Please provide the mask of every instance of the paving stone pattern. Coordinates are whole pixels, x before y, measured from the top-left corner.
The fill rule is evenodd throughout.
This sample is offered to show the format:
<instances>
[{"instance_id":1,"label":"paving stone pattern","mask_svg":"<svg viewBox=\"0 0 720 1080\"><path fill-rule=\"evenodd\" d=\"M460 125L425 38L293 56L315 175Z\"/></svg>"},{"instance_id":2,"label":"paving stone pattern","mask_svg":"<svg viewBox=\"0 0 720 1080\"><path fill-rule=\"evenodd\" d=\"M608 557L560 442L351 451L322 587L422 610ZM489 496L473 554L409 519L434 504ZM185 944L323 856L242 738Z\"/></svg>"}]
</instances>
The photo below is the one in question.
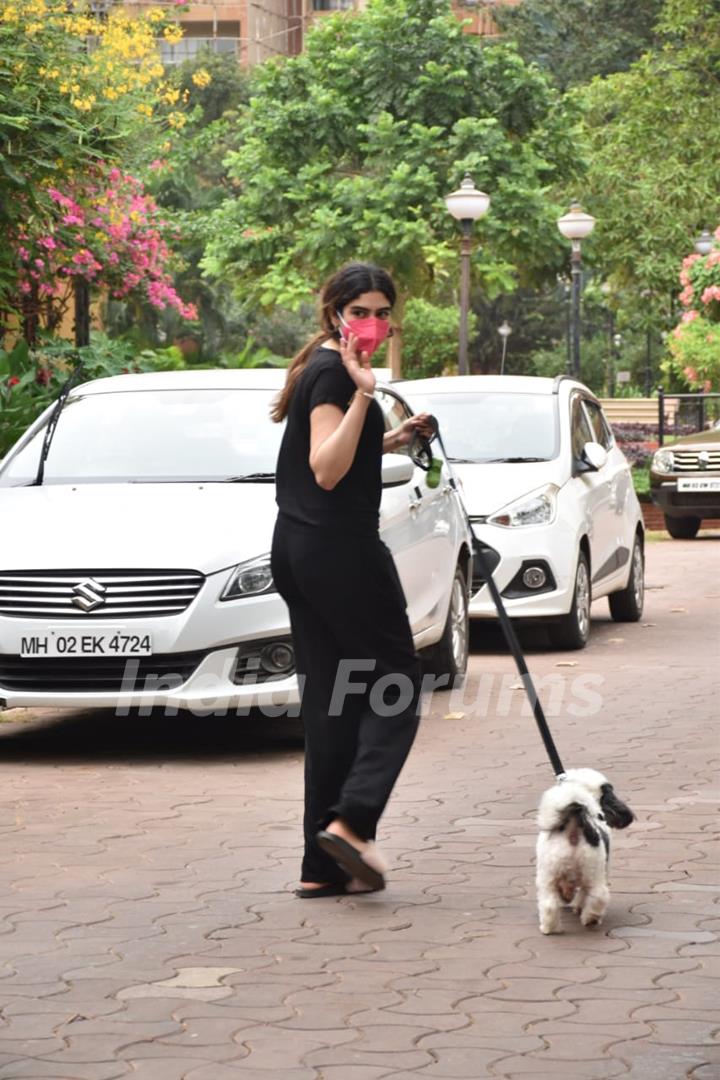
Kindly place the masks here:
<instances>
[{"instance_id":1,"label":"paving stone pattern","mask_svg":"<svg viewBox=\"0 0 720 1080\"><path fill-rule=\"evenodd\" d=\"M385 894L299 902L291 893L298 868L302 754L286 724L202 717L118 719L103 713L8 712L0 726L0 1080L115 1080L421 1080L458 1078L523 1080L717 1080L720 1075L720 922L718 850L711 847L717 823L720 534L706 534L696 541L649 544L647 608L642 624L613 624L598 601L591 645L582 653L554 653L538 634L524 637L566 766L591 765L605 771L639 816L635 826L614 838L611 908L601 929L584 931L567 911L563 936L543 937L537 929L533 880L535 805L553 776L497 630L474 628L472 670L462 699L437 693L384 823L381 840L393 866Z\"/></svg>"}]
</instances>

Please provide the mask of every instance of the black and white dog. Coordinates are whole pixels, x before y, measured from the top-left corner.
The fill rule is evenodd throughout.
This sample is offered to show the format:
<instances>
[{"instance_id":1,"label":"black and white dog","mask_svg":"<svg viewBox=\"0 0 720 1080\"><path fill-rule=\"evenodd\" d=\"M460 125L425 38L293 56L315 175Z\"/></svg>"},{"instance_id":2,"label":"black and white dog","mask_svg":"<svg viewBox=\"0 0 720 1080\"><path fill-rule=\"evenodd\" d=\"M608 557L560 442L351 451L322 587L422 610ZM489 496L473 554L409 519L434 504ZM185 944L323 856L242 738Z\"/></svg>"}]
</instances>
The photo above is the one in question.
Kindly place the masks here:
<instances>
[{"instance_id":1,"label":"black and white dog","mask_svg":"<svg viewBox=\"0 0 720 1080\"><path fill-rule=\"evenodd\" d=\"M536 884L540 930L545 934L562 933L561 908L570 904L584 926L597 926L601 921L609 902L608 869L610 842L609 829L625 829L634 819L634 813L615 794L612 786L604 775L592 768L569 769L562 780L543 794L538 810L538 826Z\"/></svg>"}]
</instances>

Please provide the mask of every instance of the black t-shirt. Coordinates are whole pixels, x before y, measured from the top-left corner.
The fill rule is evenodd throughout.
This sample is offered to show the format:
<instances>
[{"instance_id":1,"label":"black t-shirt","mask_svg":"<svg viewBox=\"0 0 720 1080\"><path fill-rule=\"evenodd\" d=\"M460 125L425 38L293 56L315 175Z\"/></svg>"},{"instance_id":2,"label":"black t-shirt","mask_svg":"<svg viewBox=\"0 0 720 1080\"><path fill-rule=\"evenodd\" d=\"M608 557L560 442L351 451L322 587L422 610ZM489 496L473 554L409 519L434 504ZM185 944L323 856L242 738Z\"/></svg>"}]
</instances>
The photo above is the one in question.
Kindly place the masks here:
<instances>
[{"instance_id":1,"label":"black t-shirt","mask_svg":"<svg viewBox=\"0 0 720 1080\"><path fill-rule=\"evenodd\" d=\"M332 404L346 411L356 390L355 384L344 367L340 355L336 350L320 347L313 352L295 387L291 400L276 470L276 499L281 513L296 522L325 529L358 533L377 533L379 525L379 509L382 490L381 473L384 427L382 411L377 402L370 403L353 463L347 473L331 491L319 487L309 463L310 447L310 414L317 405Z\"/></svg>"}]
</instances>

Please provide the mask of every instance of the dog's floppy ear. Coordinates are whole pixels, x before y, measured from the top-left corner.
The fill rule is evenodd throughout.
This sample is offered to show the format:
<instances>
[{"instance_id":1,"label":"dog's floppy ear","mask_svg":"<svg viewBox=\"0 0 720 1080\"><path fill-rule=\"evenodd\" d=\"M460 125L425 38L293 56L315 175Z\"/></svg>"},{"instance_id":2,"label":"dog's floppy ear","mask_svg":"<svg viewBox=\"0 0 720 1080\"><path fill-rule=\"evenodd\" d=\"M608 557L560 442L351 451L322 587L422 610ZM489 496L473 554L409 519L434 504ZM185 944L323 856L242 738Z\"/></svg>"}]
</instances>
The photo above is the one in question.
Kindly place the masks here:
<instances>
[{"instance_id":1,"label":"dog's floppy ear","mask_svg":"<svg viewBox=\"0 0 720 1080\"><path fill-rule=\"evenodd\" d=\"M600 805L608 825L614 829L625 829L634 821L635 816L631 809L617 797L611 784L606 782L601 789Z\"/></svg>"}]
</instances>

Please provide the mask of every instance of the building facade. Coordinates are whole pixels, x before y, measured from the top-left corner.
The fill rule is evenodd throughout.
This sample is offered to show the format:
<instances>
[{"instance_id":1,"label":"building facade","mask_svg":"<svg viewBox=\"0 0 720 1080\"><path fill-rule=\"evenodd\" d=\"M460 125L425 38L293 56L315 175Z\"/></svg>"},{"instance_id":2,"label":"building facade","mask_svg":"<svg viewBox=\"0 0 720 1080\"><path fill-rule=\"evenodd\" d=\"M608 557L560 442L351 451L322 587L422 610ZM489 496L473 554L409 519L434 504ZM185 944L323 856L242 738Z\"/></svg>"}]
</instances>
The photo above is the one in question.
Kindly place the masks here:
<instances>
[{"instance_id":1,"label":"building facade","mask_svg":"<svg viewBox=\"0 0 720 1080\"><path fill-rule=\"evenodd\" d=\"M241 64L251 66L277 56L293 56L302 51L306 30L313 20L331 12L361 10L366 6L367 0L213 0L203 3L190 2L189 8L178 15L184 30L184 39L176 45L160 43L164 63L175 64L193 57L205 47L216 52L234 55ZM455 0L453 7L459 17L468 20L467 32L492 37L497 31L491 15L492 4L482 0ZM157 4L157 0L133 0L124 4L128 11L139 11ZM516 3L520 0L497 0L501 3Z\"/></svg>"}]
</instances>

